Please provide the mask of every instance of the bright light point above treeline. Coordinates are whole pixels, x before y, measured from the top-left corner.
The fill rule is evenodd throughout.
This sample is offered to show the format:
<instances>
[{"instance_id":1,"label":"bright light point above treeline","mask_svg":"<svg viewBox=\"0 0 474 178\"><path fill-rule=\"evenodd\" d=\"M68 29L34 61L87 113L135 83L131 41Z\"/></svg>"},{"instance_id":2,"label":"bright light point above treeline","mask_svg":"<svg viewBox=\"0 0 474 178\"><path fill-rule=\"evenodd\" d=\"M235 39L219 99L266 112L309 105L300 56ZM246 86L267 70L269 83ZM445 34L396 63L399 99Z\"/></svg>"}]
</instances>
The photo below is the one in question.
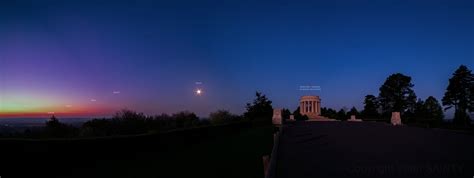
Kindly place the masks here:
<instances>
[{"instance_id":1,"label":"bright light point above treeline","mask_svg":"<svg viewBox=\"0 0 474 178\"><path fill-rule=\"evenodd\" d=\"M63 115L87 117L109 115L126 108L147 114L174 113L185 110L196 113L199 117L207 117L210 113L222 108L236 114L242 114L245 110L245 103L250 102L256 91L260 91L271 100L274 107L295 110L302 95L319 95L323 101L322 107L363 109L364 96L370 94L377 95L380 87L389 75L399 72L411 77L417 97L425 99L430 95L442 100L449 79L454 71L462 64L474 70L474 4L472 0L442 0L431 3L424 1L332 1L310 1L296 0L283 3L269 0L247 1L232 0L214 1L140 1L124 0L114 1L69 0L65 1L1 1L0 10L0 117L22 116L35 117L54 111L59 118ZM325 90L298 90L301 86L319 86Z\"/></svg>"},{"instance_id":2,"label":"bright light point above treeline","mask_svg":"<svg viewBox=\"0 0 474 178\"><path fill-rule=\"evenodd\" d=\"M202 90L200 89L198 89L194 92L196 92L196 95L201 95L202 94Z\"/></svg>"}]
</instances>

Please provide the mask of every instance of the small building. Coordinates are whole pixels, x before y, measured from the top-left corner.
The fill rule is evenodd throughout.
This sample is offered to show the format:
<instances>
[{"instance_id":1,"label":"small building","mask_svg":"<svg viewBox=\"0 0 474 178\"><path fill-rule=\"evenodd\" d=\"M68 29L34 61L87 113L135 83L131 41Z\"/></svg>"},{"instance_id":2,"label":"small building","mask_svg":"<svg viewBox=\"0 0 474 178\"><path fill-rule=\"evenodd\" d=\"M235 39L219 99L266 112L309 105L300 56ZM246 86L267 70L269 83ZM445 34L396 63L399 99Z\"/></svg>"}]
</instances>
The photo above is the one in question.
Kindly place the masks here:
<instances>
[{"instance_id":1,"label":"small building","mask_svg":"<svg viewBox=\"0 0 474 178\"><path fill-rule=\"evenodd\" d=\"M308 118L313 119L317 119L321 114L321 100L319 96L302 96L300 99L300 114L308 116Z\"/></svg>"}]
</instances>

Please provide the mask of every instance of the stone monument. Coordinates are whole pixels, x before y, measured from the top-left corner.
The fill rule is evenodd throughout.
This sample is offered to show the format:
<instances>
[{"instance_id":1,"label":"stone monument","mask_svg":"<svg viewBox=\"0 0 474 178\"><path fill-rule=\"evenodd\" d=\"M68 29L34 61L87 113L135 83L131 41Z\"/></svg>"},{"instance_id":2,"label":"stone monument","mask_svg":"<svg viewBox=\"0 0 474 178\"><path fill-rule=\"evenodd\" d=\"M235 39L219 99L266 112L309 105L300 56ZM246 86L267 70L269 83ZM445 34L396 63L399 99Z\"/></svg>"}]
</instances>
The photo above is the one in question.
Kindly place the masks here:
<instances>
[{"instance_id":1,"label":"stone monument","mask_svg":"<svg viewBox=\"0 0 474 178\"><path fill-rule=\"evenodd\" d=\"M275 125L281 125L282 123L282 114L281 114L282 112L281 111L283 110L279 109L274 109L273 112L272 123Z\"/></svg>"},{"instance_id":2,"label":"stone monument","mask_svg":"<svg viewBox=\"0 0 474 178\"><path fill-rule=\"evenodd\" d=\"M360 122L363 120L359 119L356 119L356 116L355 115L351 115L350 119L348 121L356 122Z\"/></svg>"},{"instance_id":3,"label":"stone monument","mask_svg":"<svg viewBox=\"0 0 474 178\"><path fill-rule=\"evenodd\" d=\"M391 124L394 125L402 125L400 114L400 112L392 112L391 120Z\"/></svg>"},{"instance_id":4,"label":"stone monument","mask_svg":"<svg viewBox=\"0 0 474 178\"><path fill-rule=\"evenodd\" d=\"M317 116L320 116L321 112L321 99L318 97L320 96L302 96L300 99L300 114L308 116L309 119L315 119L320 118Z\"/></svg>"}]
</instances>

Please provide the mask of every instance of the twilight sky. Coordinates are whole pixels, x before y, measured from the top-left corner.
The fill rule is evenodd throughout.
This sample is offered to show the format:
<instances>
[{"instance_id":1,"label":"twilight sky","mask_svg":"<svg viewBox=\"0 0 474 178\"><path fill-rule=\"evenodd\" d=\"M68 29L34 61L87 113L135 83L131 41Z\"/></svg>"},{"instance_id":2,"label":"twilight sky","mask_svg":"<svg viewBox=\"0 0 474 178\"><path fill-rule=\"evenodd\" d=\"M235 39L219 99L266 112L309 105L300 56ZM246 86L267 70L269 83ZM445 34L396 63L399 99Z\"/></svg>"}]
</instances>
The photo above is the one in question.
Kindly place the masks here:
<instances>
[{"instance_id":1,"label":"twilight sky","mask_svg":"<svg viewBox=\"0 0 474 178\"><path fill-rule=\"evenodd\" d=\"M274 107L296 109L299 97L306 94L321 95L323 107L342 108L355 106L361 110L364 96L368 94L378 95L378 88L390 74L398 72L412 76L416 94L423 99L431 95L441 99L452 73L461 63L474 69L474 1L437 0L375 1L282 1L270 0L266 1L244 0L209 1L205 0L142 1L104 0L96 2L88 0L46 1L0 1L0 117L28 117L43 116L50 112L65 117L107 116L124 107L149 114L170 113L185 110L196 112L200 117L218 109L226 109L238 115L244 111L246 102L253 100L255 90L262 91L274 102ZM298 91L300 85L319 85L322 91ZM202 96L196 96L194 90L198 87L203 89Z\"/></svg>"}]
</instances>

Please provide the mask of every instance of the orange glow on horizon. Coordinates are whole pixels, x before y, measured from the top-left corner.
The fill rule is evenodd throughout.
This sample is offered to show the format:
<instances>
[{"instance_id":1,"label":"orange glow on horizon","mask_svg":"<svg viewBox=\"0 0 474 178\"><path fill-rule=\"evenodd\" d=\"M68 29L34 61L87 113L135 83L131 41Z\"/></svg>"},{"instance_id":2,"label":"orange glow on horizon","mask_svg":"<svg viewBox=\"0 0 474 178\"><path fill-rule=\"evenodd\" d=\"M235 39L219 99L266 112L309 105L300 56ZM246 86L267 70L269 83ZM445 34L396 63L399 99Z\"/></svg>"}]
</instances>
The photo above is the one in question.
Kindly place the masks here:
<instances>
[{"instance_id":1,"label":"orange glow on horizon","mask_svg":"<svg viewBox=\"0 0 474 178\"><path fill-rule=\"evenodd\" d=\"M115 110L102 108L103 109L94 109L76 108L72 109L67 108L69 109L60 109L54 110L52 109L48 111L37 111L15 112L1 112L0 110L0 118L27 118L46 117L50 117L53 115L57 117L87 117L104 116L113 115L114 112L115 114Z\"/></svg>"}]
</instances>

